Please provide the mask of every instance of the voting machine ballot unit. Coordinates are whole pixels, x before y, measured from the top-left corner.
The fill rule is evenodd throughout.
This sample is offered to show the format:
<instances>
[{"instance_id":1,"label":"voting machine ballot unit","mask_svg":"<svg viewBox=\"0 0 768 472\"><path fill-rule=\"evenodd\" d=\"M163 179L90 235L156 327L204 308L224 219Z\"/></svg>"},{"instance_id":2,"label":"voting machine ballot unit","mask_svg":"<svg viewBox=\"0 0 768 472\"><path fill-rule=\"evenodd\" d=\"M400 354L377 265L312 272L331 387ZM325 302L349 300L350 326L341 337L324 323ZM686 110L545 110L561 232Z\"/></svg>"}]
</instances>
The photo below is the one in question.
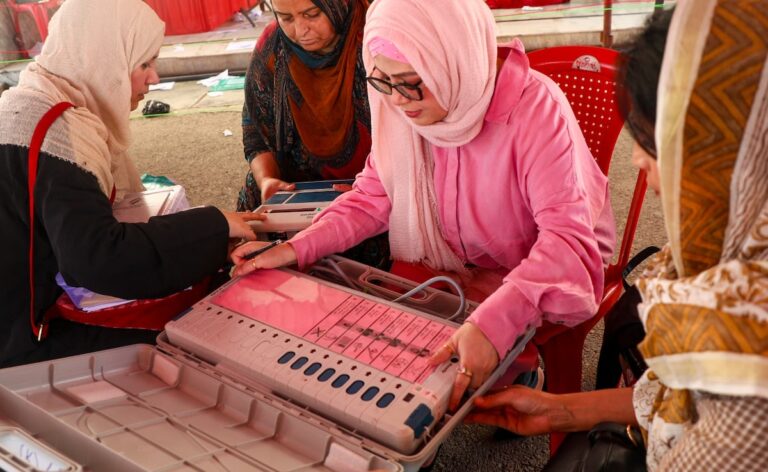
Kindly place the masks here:
<instances>
[{"instance_id":1,"label":"voting machine ballot unit","mask_svg":"<svg viewBox=\"0 0 768 472\"><path fill-rule=\"evenodd\" d=\"M253 212L267 215L267 220L249 222L260 240L290 239L293 235L309 226L314 218L335 199L343 193L333 189L335 184L353 185L354 179L345 179L343 180L335 180L296 182L294 190L277 192Z\"/></svg>"},{"instance_id":2,"label":"voting machine ballot unit","mask_svg":"<svg viewBox=\"0 0 768 472\"><path fill-rule=\"evenodd\" d=\"M232 280L167 324L156 346L136 345L14 368L0 370L0 467L10 470L211 471L416 471L468 412L472 401L466 400L455 415L445 411L458 366L456 359L435 367L428 364L429 356L447 341L460 324L452 321L407 306L291 270L263 270ZM348 273L340 276L356 287L369 283L376 293L389 290L396 294L413 283L338 257L329 264ZM486 383L474 395L480 395L503 373L531 336L531 329L517 344ZM456 296L426 287L415 300L456 303Z\"/></svg>"}]
</instances>

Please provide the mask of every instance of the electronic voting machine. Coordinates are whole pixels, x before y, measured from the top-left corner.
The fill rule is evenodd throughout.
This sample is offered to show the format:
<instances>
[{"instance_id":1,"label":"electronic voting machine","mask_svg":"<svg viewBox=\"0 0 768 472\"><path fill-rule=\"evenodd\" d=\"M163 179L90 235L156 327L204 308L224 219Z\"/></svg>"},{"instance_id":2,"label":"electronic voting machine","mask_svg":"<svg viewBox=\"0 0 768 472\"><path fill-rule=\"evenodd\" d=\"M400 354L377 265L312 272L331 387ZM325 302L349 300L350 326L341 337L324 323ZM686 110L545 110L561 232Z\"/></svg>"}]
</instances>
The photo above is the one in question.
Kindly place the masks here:
<instances>
[{"instance_id":1,"label":"electronic voting machine","mask_svg":"<svg viewBox=\"0 0 768 472\"><path fill-rule=\"evenodd\" d=\"M471 402L467 400L454 416L445 410L457 368L455 361L431 368L428 356L446 342L459 324L445 319L458 305L456 296L427 287L406 305L385 300L386 291L398 296L412 282L336 256L313 273L320 276L333 266L340 276L325 279L346 280L353 288L292 270L263 270L230 281L171 322L159 339L159 346L136 345L0 371L0 467L7 470L216 471L262 470L267 471L416 471L468 412ZM531 329L518 343L485 385L474 394L481 394L509 365L533 333Z\"/></svg>"},{"instance_id":2,"label":"electronic voting machine","mask_svg":"<svg viewBox=\"0 0 768 472\"><path fill-rule=\"evenodd\" d=\"M352 185L353 179L296 182L294 190L277 192L253 212L267 215L267 220L249 222L260 240L290 239L294 234L309 226L314 218L336 198L343 193L335 190L333 186L337 184Z\"/></svg>"}]
</instances>

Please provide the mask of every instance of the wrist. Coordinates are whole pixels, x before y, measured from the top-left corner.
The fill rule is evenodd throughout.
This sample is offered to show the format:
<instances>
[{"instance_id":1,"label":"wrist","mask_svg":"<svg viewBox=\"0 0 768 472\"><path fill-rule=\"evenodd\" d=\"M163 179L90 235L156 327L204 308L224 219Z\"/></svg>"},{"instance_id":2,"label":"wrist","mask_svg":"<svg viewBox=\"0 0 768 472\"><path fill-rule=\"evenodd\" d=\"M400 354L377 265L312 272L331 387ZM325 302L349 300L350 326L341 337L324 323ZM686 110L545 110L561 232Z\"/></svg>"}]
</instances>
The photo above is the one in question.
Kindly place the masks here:
<instances>
[{"instance_id":1,"label":"wrist","mask_svg":"<svg viewBox=\"0 0 768 472\"><path fill-rule=\"evenodd\" d=\"M553 403L547 415L549 420L551 432L567 432L578 431L578 429L575 411L579 409L578 401L571 395L567 394L563 395L551 394L547 393Z\"/></svg>"},{"instance_id":2,"label":"wrist","mask_svg":"<svg viewBox=\"0 0 768 472\"><path fill-rule=\"evenodd\" d=\"M263 188L262 186L265 181L272 178L279 178L279 172L275 163L270 153L263 153L255 155L250 164L251 172L258 187Z\"/></svg>"},{"instance_id":3,"label":"wrist","mask_svg":"<svg viewBox=\"0 0 768 472\"><path fill-rule=\"evenodd\" d=\"M254 180L256 184L259 189L263 190L266 183L271 177L267 176L257 176L254 172Z\"/></svg>"},{"instance_id":4,"label":"wrist","mask_svg":"<svg viewBox=\"0 0 768 472\"><path fill-rule=\"evenodd\" d=\"M253 166L251 170L254 178L254 180L259 188L263 188L263 185L270 179L274 178L274 176L270 174L272 173L266 172L263 168L259 168L259 166Z\"/></svg>"},{"instance_id":5,"label":"wrist","mask_svg":"<svg viewBox=\"0 0 768 472\"><path fill-rule=\"evenodd\" d=\"M284 247L283 251L284 251L286 261L286 265L293 265L297 263L297 254L293 246L290 242L286 242L280 246Z\"/></svg>"},{"instance_id":6,"label":"wrist","mask_svg":"<svg viewBox=\"0 0 768 472\"><path fill-rule=\"evenodd\" d=\"M610 422L626 424L637 424L632 403L632 388L621 388L619 389L609 389L560 395L564 412L559 415L560 422L558 431L568 432L577 431L588 431L598 424L604 422Z\"/></svg>"}]
</instances>

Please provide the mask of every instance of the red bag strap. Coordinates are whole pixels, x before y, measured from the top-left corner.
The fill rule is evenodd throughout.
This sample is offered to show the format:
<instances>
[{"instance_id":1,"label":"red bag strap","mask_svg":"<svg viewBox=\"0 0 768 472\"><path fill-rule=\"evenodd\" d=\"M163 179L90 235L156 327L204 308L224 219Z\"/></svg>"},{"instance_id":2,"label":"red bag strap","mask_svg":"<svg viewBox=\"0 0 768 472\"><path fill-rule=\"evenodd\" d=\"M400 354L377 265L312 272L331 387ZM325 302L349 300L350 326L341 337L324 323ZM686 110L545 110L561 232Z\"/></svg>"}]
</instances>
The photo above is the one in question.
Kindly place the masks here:
<instances>
[{"instance_id":1,"label":"red bag strap","mask_svg":"<svg viewBox=\"0 0 768 472\"><path fill-rule=\"evenodd\" d=\"M29 276L30 298L30 321L33 334L40 341L47 333L46 321L45 316L38 322L35 315L34 304L35 297L34 260L34 225L35 219L34 190L38 168L39 154L45 137L50 127L66 110L74 105L68 102L62 102L55 105L47 112L43 116L38 123L33 133L28 155L28 184L29 206Z\"/></svg>"}]
</instances>

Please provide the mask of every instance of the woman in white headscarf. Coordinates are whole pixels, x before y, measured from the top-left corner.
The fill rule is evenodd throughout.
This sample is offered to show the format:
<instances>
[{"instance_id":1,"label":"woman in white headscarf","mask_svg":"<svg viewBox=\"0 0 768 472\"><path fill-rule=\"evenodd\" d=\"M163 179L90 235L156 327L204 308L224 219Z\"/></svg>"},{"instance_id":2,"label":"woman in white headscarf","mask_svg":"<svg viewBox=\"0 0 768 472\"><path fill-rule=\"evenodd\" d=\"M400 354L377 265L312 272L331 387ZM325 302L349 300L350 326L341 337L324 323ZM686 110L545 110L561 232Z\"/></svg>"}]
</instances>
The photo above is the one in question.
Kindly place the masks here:
<instances>
[{"instance_id":1,"label":"woman in white headscarf","mask_svg":"<svg viewBox=\"0 0 768 472\"><path fill-rule=\"evenodd\" d=\"M691 0L677 4L662 57L649 42L631 49L626 78L632 99L628 122L638 144L633 155L634 164L649 172L649 185L660 193L669 242L637 284L642 297L639 312L647 334L639 348L650 368L634 387L556 396L517 387L479 400L471 421L500 425L523 434L587 430L605 421L640 425L647 448L646 462L649 470L700 471L763 471L768 463L768 20L768 0ZM653 77L648 67L631 66L634 56L654 55L660 76ZM652 87L658 79L658 112L648 115L653 109L638 91Z\"/></svg>"},{"instance_id":2,"label":"woman in white headscarf","mask_svg":"<svg viewBox=\"0 0 768 472\"><path fill-rule=\"evenodd\" d=\"M55 320L49 327L46 314L61 292L54 279L59 271L69 285L85 287L98 293L126 298L155 298L181 290L211 274L226 262L228 237L252 237L252 232L240 216L208 207L156 218L145 224L121 224L112 217L111 201L143 188L136 170L126 151L130 144L129 113L136 108L151 84L159 81L154 66L164 35L164 24L146 4L139 0L67 0L51 21L50 32L41 54L22 72L18 86L6 91L0 99L0 251L3 266L0 279L0 366L19 364L133 342L151 340L155 333L103 329ZM30 239L27 162L32 135L43 114L62 101L75 105L54 122L43 140L34 192L34 262L29 261ZM41 328L48 332L47 339L37 342ZM34 264L34 280L30 286L30 263ZM35 301L30 309L31 292Z\"/></svg>"}]
</instances>

